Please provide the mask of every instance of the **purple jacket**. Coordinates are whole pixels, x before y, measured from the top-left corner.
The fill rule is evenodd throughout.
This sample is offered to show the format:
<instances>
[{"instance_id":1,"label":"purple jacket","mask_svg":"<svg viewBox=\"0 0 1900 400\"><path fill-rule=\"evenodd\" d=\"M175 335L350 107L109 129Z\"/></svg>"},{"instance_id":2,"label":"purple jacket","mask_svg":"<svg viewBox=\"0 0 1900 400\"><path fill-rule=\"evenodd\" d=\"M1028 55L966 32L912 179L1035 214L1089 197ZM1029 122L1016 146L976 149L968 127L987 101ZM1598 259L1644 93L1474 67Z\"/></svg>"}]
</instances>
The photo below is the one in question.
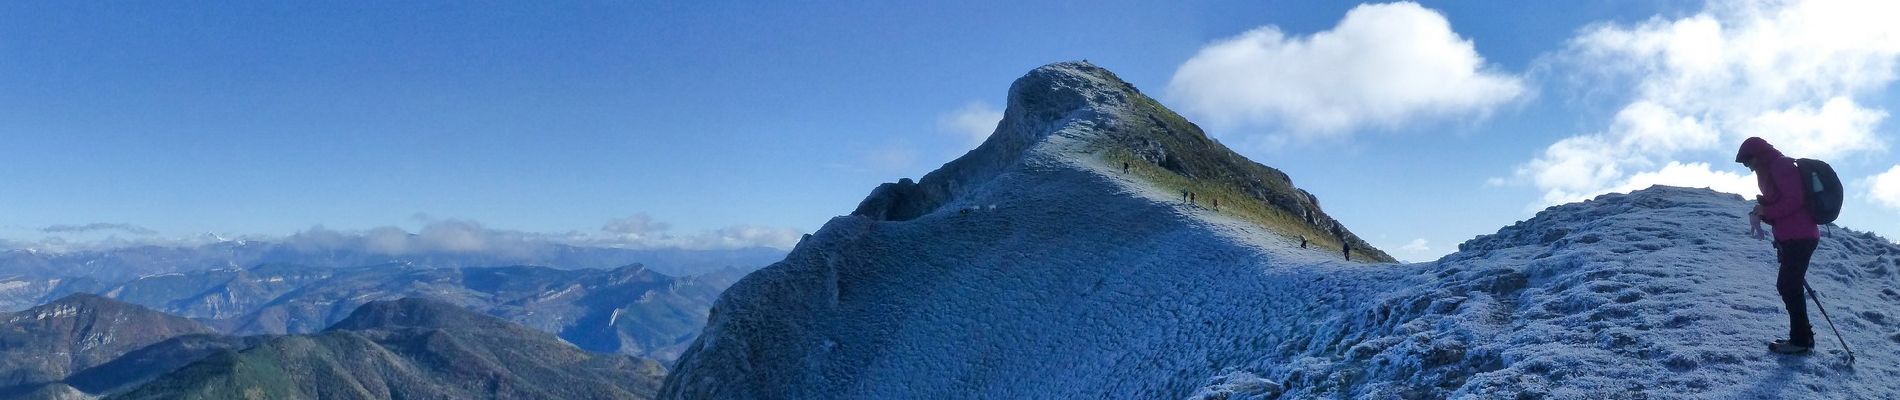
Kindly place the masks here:
<instances>
[{"instance_id":1,"label":"purple jacket","mask_svg":"<svg viewBox=\"0 0 1900 400\"><path fill-rule=\"evenodd\" d=\"M1758 185L1761 192L1762 221L1773 226L1772 232L1776 241L1807 239L1819 239L1820 232L1805 204L1806 192L1795 160L1784 155L1763 139L1752 137L1744 141L1737 155L1737 160L1758 159L1774 160L1764 169L1756 172Z\"/></svg>"}]
</instances>

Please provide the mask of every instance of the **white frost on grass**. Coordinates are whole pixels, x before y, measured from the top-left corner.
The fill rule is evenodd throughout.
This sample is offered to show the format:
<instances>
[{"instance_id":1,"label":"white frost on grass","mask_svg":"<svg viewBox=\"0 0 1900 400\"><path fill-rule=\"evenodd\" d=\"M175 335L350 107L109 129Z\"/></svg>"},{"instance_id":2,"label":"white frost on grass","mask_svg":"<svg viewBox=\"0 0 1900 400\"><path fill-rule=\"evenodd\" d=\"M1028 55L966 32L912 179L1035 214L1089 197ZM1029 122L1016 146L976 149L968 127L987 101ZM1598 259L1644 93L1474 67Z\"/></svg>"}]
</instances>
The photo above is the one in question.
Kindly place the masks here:
<instances>
[{"instance_id":1,"label":"white frost on grass","mask_svg":"<svg viewBox=\"0 0 1900 400\"><path fill-rule=\"evenodd\" d=\"M1187 398L1191 400L1267 400L1279 395L1283 388L1277 383L1244 371L1230 371L1211 379L1209 385L1198 390Z\"/></svg>"}]
</instances>

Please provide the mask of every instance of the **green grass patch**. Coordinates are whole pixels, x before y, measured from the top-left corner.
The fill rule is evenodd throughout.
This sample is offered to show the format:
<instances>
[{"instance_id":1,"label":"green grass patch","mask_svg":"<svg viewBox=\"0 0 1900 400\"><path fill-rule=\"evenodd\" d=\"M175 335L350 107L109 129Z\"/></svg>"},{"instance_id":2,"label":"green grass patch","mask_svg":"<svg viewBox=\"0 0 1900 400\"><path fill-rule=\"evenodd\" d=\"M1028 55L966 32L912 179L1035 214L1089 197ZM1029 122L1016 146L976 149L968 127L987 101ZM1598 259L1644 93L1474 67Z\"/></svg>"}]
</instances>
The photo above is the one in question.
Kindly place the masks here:
<instances>
[{"instance_id":1,"label":"green grass patch","mask_svg":"<svg viewBox=\"0 0 1900 400\"><path fill-rule=\"evenodd\" d=\"M1249 222L1277 233L1289 241L1297 242L1302 234L1308 238L1308 248L1314 251L1337 254L1342 244L1329 232L1323 232L1288 212L1237 190L1229 185L1188 178L1141 159L1128 150L1119 148L1100 148L1094 153L1112 167L1119 168L1121 163L1126 162L1130 167L1125 176L1137 179L1170 194L1177 194L1183 190L1194 192L1199 207L1210 212L1215 212ZM1352 252L1354 260L1377 260L1376 255L1356 249ZM1216 212L1211 205L1214 199L1220 199L1220 208Z\"/></svg>"}]
</instances>

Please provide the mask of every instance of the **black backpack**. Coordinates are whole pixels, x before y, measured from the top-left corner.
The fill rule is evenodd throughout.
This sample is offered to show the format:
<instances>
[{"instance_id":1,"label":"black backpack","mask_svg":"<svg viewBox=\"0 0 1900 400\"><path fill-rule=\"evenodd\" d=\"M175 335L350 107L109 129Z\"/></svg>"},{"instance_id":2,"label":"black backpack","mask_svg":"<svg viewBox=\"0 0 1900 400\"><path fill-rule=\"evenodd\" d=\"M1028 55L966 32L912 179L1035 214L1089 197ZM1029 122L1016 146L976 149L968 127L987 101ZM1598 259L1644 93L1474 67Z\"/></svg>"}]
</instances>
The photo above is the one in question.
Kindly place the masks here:
<instances>
[{"instance_id":1,"label":"black backpack","mask_svg":"<svg viewBox=\"0 0 1900 400\"><path fill-rule=\"evenodd\" d=\"M1805 199L1807 208L1816 224L1828 224L1834 222L1840 213L1844 196L1844 190L1836 173L1826 162L1804 158L1796 160L1806 194Z\"/></svg>"}]
</instances>

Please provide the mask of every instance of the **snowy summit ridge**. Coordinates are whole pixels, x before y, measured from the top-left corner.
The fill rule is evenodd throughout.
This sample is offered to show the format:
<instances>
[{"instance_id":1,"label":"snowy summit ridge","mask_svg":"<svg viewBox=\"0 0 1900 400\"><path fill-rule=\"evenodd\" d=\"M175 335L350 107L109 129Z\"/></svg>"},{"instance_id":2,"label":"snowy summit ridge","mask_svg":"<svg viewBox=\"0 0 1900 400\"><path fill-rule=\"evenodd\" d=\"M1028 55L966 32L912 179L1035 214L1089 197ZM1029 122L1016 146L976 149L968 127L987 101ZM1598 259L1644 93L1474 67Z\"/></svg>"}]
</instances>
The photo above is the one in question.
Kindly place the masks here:
<instances>
[{"instance_id":1,"label":"snowy summit ridge","mask_svg":"<svg viewBox=\"0 0 1900 400\"><path fill-rule=\"evenodd\" d=\"M782 261L750 275L723 294L699 339L682 356L662 391L662 398L1378 398L1644 398L1900 398L1900 356L1887 351L1900 341L1897 313L1900 249L1882 238L1829 226L1808 277L1861 360L1848 367L1837 343L1823 341L1814 356L1792 357L1767 354L1764 343L1787 329L1775 290L1772 248L1745 235L1747 202L1708 190L1660 187L1549 208L1533 218L1462 244L1459 252L1430 263L1370 265L1340 260L1338 249L1302 249L1289 232L1330 226L1310 195L1271 182L1272 170L1191 139L1201 133L1101 69L1081 62L1040 67L1013 85L1009 112L988 142L919 181L881 185L852 215L835 218L800 244ZM1261 194L1224 203L1221 211L1180 201L1182 187L1217 196ZM1311 211L1273 215L1248 205L1299 204L1295 195L1313 203Z\"/></svg>"}]
</instances>

